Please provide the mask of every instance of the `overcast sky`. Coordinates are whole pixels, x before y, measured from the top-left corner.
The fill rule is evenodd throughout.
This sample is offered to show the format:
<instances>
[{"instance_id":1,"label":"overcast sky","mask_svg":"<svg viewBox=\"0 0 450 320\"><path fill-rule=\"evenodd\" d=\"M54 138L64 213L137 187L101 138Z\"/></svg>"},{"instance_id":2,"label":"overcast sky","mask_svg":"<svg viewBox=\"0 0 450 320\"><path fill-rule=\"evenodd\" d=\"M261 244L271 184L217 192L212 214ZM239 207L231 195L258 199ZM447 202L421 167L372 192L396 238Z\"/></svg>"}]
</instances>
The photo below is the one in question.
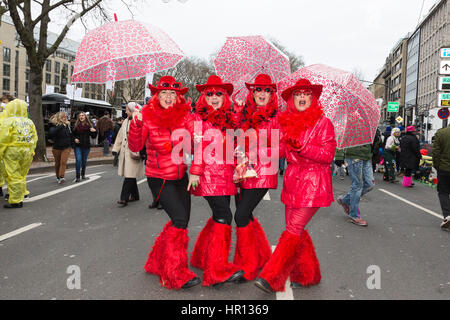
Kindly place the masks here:
<instances>
[{"instance_id":1,"label":"overcast sky","mask_svg":"<svg viewBox=\"0 0 450 320\"><path fill-rule=\"evenodd\" d=\"M399 39L414 31L419 21L421 9L423 4L422 18L437 0L267 0L188 0L184 3L175 0L165 3L161 0L148 0L144 6L140 0L134 10L134 19L153 24L167 32L188 56L197 56L207 59L223 45L227 36L261 35L275 38L290 51L303 57L306 65L320 63L348 71L359 70L366 80L373 80L384 63L387 56ZM108 1L116 4L111 7L118 15L119 20L131 19L133 15L118 1ZM80 42L85 32L80 25L75 25L69 37Z\"/></svg>"}]
</instances>

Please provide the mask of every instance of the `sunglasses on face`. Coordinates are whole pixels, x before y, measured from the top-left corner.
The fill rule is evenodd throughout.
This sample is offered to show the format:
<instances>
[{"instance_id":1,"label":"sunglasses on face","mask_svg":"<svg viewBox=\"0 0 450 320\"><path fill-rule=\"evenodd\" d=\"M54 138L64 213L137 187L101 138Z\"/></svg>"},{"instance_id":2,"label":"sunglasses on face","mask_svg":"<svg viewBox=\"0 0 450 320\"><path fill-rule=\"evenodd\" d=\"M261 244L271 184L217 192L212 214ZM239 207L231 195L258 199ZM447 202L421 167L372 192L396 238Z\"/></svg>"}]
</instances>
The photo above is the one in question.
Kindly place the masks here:
<instances>
[{"instance_id":1,"label":"sunglasses on face","mask_svg":"<svg viewBox=\"0 0 450 320\"><path fill-rule=\"evenodd\" d=\"M168 88L172 87L173 88L180 88L180 84L178 83L172 83L174 84L167 83L163 83L162 82L161 87Z\"/></svg>"},{"instance_id":2,"label":"sunglasses on face","mask_svg":"<svg viewBox=\"0 0 450 320\"><path fill-rule=\"evenodd\" d=\"M300 90L295 92L294 91L294 96L302 96L300 95L308 96L312 96L312 91L306 90Z\"/></svg>"},{"instance_id":3,"label":"sunglasses on face","mask_svg":"<svg viewBox=\"0 0 450 320\"><path fill-rule=\"evenodd\" d=\"M274 91L270 88L266 88L256 87L255 90L257 92L261 92L263 91L267 93L271 93Z\"/></svg>"},{"instance_id":4,"label":"sunglasses on face","mask_svg":"<svg viewBox=\"0 0 450 320\"><path fill-rule=\"evenodd\" d=\"M216 91L218 92L208 92L207 91L206 96L211 97L215 95L218 97L224 96L223 95L224 93L220 91Z\"/></svg>"}]
</instances>

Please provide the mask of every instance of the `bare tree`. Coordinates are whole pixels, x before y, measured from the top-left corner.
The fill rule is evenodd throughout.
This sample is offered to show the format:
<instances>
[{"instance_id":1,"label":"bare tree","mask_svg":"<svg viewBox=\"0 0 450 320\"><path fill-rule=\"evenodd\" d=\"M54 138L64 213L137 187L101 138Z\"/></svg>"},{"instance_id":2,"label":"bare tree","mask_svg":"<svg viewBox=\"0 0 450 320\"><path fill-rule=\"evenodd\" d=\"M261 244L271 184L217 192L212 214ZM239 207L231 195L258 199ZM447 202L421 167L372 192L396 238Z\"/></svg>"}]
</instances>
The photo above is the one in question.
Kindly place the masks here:
<instances>
[{"instance_id":1,"label":"bare tree","mask_svg":"<svg viewBox=\"0 0 450 320\"><path fill-rule=\"evenodd\" d=\"M64 39L74 22L79 20L85 25L86 19L90 16L95 16L97 21L104 21L111 20L105 8L105 1L99 0L60 0L56 1L44 0L37 1L25 0L2 0L0 3L0 15L7 12L11 17L21 41L27 52L28 60L30 65L29 92L30 116L35 124L39 138L36 150L35 160L40 161L46 161L46 151L42 104L42 91L43 71L47 58L56 52L61 43ZM51 14L56 14L67 17L65 24L54 43L49 48L47 33ZM38 30L38 40L35 39L35 35ZM127 2L123 0L122 3Z\"/></svg>"},{"instance_id":2,"label":"bare tree","mask_svg":"<svg viewBox=\"0 0 450 320\"><path fill-rule=\"evenodd\" d=\"M176 80L180 82L185 86L189 87L190 91L186 94L193 102L197 101L201 94L196 90L196 85L206 83L210 75L214 74L215 72L214 66L210 63L202 59L195 57L188 57L179 63L175 68L159 73L155 74L153 83L157 83L162 76L167 75L173 76Z\"/></svg>"},{"instance_id":3,"label":"bare tree","mask_svg":"<svg viewBox=\"0 0 450 320\"><path fill-rule=\"evenodd\" d=\"M280 43L277 39L271 38L270 39L270 40L273 44L276 47L286 55L288 56L290 63L291 72L293 73L300 69L300 68L304 67L305 63L302 56L297 54L293 53L286 49L286 47Z\"/></svg>"}]
</instances>

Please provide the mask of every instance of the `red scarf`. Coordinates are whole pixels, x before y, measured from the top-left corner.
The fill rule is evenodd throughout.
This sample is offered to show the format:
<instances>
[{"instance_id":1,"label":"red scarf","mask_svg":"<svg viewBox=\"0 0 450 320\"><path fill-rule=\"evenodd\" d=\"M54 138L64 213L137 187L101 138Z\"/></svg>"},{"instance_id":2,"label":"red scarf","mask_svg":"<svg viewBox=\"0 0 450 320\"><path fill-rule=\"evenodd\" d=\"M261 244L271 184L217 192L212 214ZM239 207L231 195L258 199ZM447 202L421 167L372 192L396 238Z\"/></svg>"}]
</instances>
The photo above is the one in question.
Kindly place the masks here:
<instances>
[{"instance_id":1,"label":"red scarf","mask_svg":"<svg viewBox=\"0 0 450 320\"><path fill-rule=\"evenodd\" d=\"M240 127L245 131L252 128L258 130L260 125L265 122L269 122L271 118L275 117L278 111L278 106L272 103L267 105L263 107L252 107L248 106L244 107L242 118L240 123Z\"/></svg>"},{"instance_id":2,"label":"red scarf","mask_svg":"<svg viewBox=\"0 0 450 320\"><path fill-rule=\"evenodd\" d=\"M302 112L298 111L288 107L288 110L282 113L279 118L280 125L283 133L283 142L287 143L296 148L299 148L299 140L301 136L304 132L310 128L314 127L318 121L323 115L323 109L319 105L315 104L306 110Z\"/></svg>"}]
</instances>

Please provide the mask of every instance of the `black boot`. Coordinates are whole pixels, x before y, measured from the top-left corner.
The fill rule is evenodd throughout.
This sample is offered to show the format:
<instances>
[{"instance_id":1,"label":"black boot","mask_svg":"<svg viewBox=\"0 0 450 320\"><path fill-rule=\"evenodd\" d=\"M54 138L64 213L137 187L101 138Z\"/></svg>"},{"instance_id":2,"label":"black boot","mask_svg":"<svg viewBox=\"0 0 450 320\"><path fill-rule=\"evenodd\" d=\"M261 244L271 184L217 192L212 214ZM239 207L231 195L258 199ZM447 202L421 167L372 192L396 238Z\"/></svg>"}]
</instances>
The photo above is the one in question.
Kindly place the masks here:
<instances>
[{"instance_id":1,"label":"black boot","mask_svg":"<svg viewBox=\"0 0 450 320\"><path fill-rule=\"evenodd\" d=\"M9 203L4 205L4 208L8 209L21 208L23 207L23 202L22 202L15 204L11 204Z\"/></svg>"},{"instance_id":2,"label":"black boot","mask_svg":"<svg viewBox=\"0 0 450 320\"><path fill-rule=\"evenodd\" d=\"M85 170L82 170L81 173L81 177L84 181L86 179L85 174Z\"/></svg>"},{"instance_id":3,"label":"black boot","mask_svg":"<svg viewBox=\"0 0 450 320\"><path fill-rule=\"evenodd\" d=\"M76 173L76 176L75 183L79 183L80 181L80 174L78 173Z\"/></svg>"}]
</instances>

